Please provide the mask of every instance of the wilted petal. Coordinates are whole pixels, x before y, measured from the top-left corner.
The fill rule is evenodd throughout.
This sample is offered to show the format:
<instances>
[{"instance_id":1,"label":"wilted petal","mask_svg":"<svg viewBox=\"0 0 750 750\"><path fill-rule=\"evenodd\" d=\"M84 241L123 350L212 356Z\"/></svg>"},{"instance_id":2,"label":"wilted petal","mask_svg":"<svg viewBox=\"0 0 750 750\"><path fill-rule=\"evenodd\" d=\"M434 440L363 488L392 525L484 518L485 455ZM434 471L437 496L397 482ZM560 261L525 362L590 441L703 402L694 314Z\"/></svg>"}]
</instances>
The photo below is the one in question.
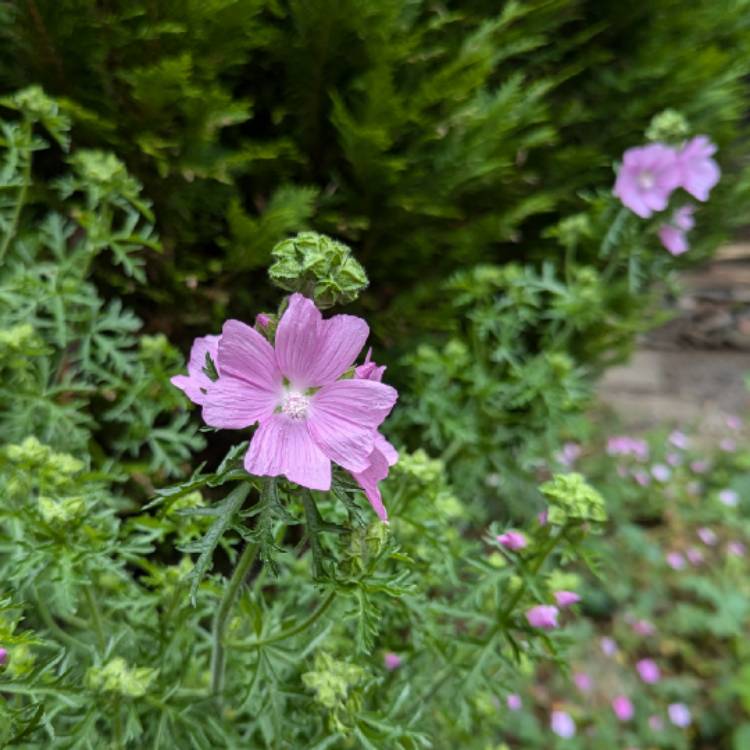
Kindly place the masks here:
<instances>
[{"instance_id":1,"label":"wilted petal","mask_svg":"<svg viewBox=\"0 0 750 750\"><path fill-rule=\"evenodd\" d=\"M276 414L259 426L251 441L244 463L246 470L251 474L258 476L275 476L284 475L289 480L306 487L317 490L329 490L331 485L331 462L321 451L310 437L304 420L295 420L281 414Z\"/></svg>"}]
</instances>

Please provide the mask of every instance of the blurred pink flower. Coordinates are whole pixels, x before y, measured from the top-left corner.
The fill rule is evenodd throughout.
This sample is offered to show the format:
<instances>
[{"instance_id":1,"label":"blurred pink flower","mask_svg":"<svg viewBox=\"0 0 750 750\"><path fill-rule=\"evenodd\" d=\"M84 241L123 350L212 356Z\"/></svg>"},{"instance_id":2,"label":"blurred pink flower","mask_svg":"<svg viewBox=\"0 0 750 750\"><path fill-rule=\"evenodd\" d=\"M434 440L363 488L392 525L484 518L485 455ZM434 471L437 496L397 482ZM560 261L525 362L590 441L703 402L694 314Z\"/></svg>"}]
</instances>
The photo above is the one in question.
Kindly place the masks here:
<instances>
[{"instance_id":1,"label":"blurred pink flower","mask_svg":"<svg viewBox=\"0 0 750 750\"><path fill-rule=\"evenodd\" d=\"M608 656L612 656L617 653L618 649L617 645L614 639L610 637L604 637L600 638L600 647L604 655Z\"/></svg>"},{"instance_id":2,"label":"blurred pink flower","mask_svg":"<svg viewBox=\"0 0 750 750\"><path fill-rule=\"evenodd\" d=\"M680 449L683 450L687 449L689 445L689 439L686 434L679 430L675 430L670 434L668 439L671 444Z\"/></svg>"},{"instance_id":3,"label":"blurred pink flower","mask_svg":"<svg viewBox=\"0 0 750 750\"><path fill-rule=\"evenodd\" d=\"M668 467L663 464L656 464L652 466L651 471L652 476L658 481L663 483L668 481L671 477L671 471Z\"/></svg>"},{"instance_id":4,"label":"blurred pink flower","mask_svg":"<svg viewBox=\"0 0 750 750\"><path fill-rule=\"evenodd\" d=\"M613 192L625 206L642 218L649 218L653 212L663 211L667 206L671 194L679 185L686 167L678 161L677 151L661 143L656 143L629 149L623 154L623 161L618 173Z\"/></svg>"},{"instance_id":5,"label":"blurred pink flower","mask_svg":"<svg viewBox=\"0 0 750 750\"><path fill-rule=\"evenodd\" d=\"M664 723L662 717L655 715L651 715L648 720L649 727L656 732L662 731L664 727Z\"/></svg>"},{"instance_id":6,"label":"blurred pink flower","mask_svg":"<svg viewBox=\"0 0 750 750\"><path fill-rule=\"evenodd\" d=\"M537 519L538 523L542 526L546 525L548 521L548 510L545 509L537 514Z\"/></svg>"},{"instance_id":7,"label":"blurred pink flower","mask_svg":"<svg viewBox=\"0 0 750 750\"><path fill-rule=\"evenodd\" d=\"M519 695L514 693L507 696L506 703L507 707L512 711L519 711L522 707L522 700Z\"/></svg>"},{"instance_id":8,"label":"blurred pink flower","mask_svg":"<svg viewBox=\"0 0 750 750\"><path fill-rule=\"evenodd\" d=\"M638 484L642 486L648 486L652 480L649 475L645 470L640 469L633 472L633 477Z\"/></svg>"},{"instance_id":9,"label":"blurred pink flower","mask_svg":"<svg viewBox=\"0 0 750 750\"><path fill-rule=\"evenodd\" d=\"M725 438L720 441L719 446L723 451L728 452L735 452L737 448L736 441L731 438Z\"/></svg>"},{"instance_id":10,"label":"blurred pink flower","mask_svg":"<svg viewBox=\"0 0 750 750\"><path fill-rule=\"evenodd\" d=\"M732 541L727 544L727 550L728 554L738 557L744 557L746 553L746 549L745 545L741 542L737 541Z\"/></svg>"},{"instance_id":11,"label":"blurred pink flower","mask_svg":"<svg viewBox=\"0 0 750 750\"><path fill-rule=\"evenodd\" d=\"M559 611L557 607L552 605L537 605L526 611L526 619L532 627L548 630L554 629L558 627L558 621Z\"/></svg>"},{"instance_id":12,"label":"blurred pink flower","mask_svg":"<svg viewBox=\"0 0 750 750\"><path fill-rule=\"evenodd\" d=\"M4 666L7 662L8 661L9 653L7 649L0 647L0 666Z\"/></svg>"},{"instance_id":13,"label":"blurred pink flower","mask_svg":"<svg viewBox=\"0 0 750 750\"><path fill-rule=\"evenodd\" d=\"M699 474L705 473L709 470L710 466L710 462L704 459L699 459L691 462L690 467L693 472Z\"/></svg>"},{"instance_id":14,"label":"blurred pink flower","mask_svg":"<svg viewBox=\"0 0 750 750\"><path fill-rule=\"evenodd\" d=\"M668 713L671 723L677 727L684 728L690 725L692 721L691 713L688 707L682 703L673 703L668 706Z\"/></svg>"},{"instance_id":15,"label":"blurred pink flower","mask_svg":"<svg viewBox=\"0 0 750 750\"><path fill-rule=\"evenodd\" d=\"M558 591L553 594L554 598L558 607L563 608L569 607L581 601L581 597L577 593L568 591Z\"/></svg>"},{"instance_id":16,"label":"blurred pink flower","mask_svg":"<svg viewBox=\"0 0 750 750\"><path fill-rule=\"evenodd\" d=\"M697 534L699 538L702 542L708 546L712 546L716 544L718 540L716 533L711 529L706 527L702 527L698 529Z\"/></svg>"},{"instance_id":17,"label":"blurred pink flower","mask_svg":"<svg viewBox=\"0 0 750 750\"><path fill-rule=\"evenodd\" d=\"M692 565L697 566L703 563L705 558L703 552L699 549L695 547L690 547L686 552L686 556L688 560Z\"/></svg>"},{"instance_id":18,"label":"blurred pink flower","mask_svg":"<svg viewBox=\"0 0 750 750\"><path fill-rule=\"evenodd\" d=\"M645 460L649 454L649 448L646 441L628 436L613 436L608 439L607 446L607 453L612 456L623 455L631 455L641 460Z\"/></svg>"},{"instance_id":19,"label":"blurred pink flower","mask_svg":"<svg viewBox=\"0 0 750 750\"><path fill-rule=\"evenodd\" d=\"M674 256L680 255L686 252L689 248L687 237L687 232L693 228L695 223L693 217L694 209L691 205L686 205L676 210L668 223L662 224L658 231L658 235L663 246L668 252Z\"/></svg>"},{"instance_id":20,"label":"blurred pink flower","mask_svg":"<svg viewBox=\"0 0 750 750\"><path fill-rule=\"evenodd\" d=\"M652 623L646 620L641 619L636 621L632 624L632 628L634 632L642 636L649 636L653 635L656 631L656 629Z\"/></svg>"},{"instance_id":21,"label":"blurred pink flower","mask_svg":"<svg viewBox=\"0 0 750 750\"><path fill-rule=\"evenodd\" d=\"M681 465L683 460L681 455L675 452L668 453L666 458L667 462L670 466L675 467Z\"/></svg>"},{"instance_id":22,"label":"blurred pink flower","mask_svg":"<svg viewBox=\"0 0 750 750\"><path fill-rule=\"evenodd\" d=\"M716 162L712 157L718 148L704 135L698 135L687 142L677 155L680 172L680 186L698 200L707 201L711 190L719 180L721 172Z\"/></svg>"},{"instance_id":23,"label":"blurred pink flower","mask_svg":"<svg viewBox=\"0 0 750 750\"><path fill-rule=\"evenodd\" d=\"M576 726L574 721L570 714L563 711L557 710L552 712L550 719L550 728L555 734L562 738L569 739L576 735Z\"/></svg>"},{"instance_id":24,"label":"blurred pink flower","mask_svg":"<svg viewBox=\"0 0 750 750\"><path fill-rule=\"evenodd\" d=\"M496 539L498 543L507 548L514 551L522 549L526 547L528 543L524 534L517 531L511 530L497 536Z\"/></svg>"},{"instance_id":25,"label":"blurred pink flower","mask_svg":"<svg viewBox=\"0 0 750 750\"><path fill-rule=\"evenodd\" d=\"M735 415L730 415L726 417L726 423L729 429L737 431L742 428L742 422L741 418Z\"/></svg>"},{"instance_id":26,"label":"blurred pink flower","mask_svg":"<svg viewBox=\"0 0 750 750\"><path fill-rule=\"evenodd\" d=\"M671 552L666 555L666 561L669 566L674 570L683 570L686 566L686 562L684 557L681 553L677 552Z\"/></svg>"},{"instance_id":27,"label":"blurred pink flower","mask_svg":"<svg viewBox=\"0 0 750 750\"><path fill-rule=\"evenodd\" d=\"M573 675L573 680L578 690L584 693L587 693L591 691L593 687L593 681L589 674L582 672L578 672Z\"/></svg>"},{"instance_id":28,"label":"blurred pink flower","mask_svg":"<svg viewBox=\"0 0 750 750\"><path fill-rule=\"evenodd\" d=\"M401 666L402 660L399 655L393 652L386 652L384 656L384 663L385 667L388 671L392 671L396 669Z\"/></svg>"},{"instance_id":29,"label":"blurred pink flower","mask_svg":"<svg viewBox=\"0 0 750 750\"><path fill-rule=\"evenodd\" d=\"M634 715L634 708L630 699L626 696L622 695L617 695L612 701L612 709L618 719L623 722L630 721Z\"/></svg>"},{"instance_id":30,"label":"blurred pink flower","mask_svg":"<svg viewBox=\"0 0 750 750\"><path fill-rule=\"evenodd\" d=\"M660 681L661 677L660 669L656 662L649 658L640 659L636 664L636 669L642 681L647 684L654 684Z\"/></svg>"},{"instance_id":31,"label":"blurred pink flower","mask_svg":"<svg viewBox=\"0 0 750 750\"><path fill-rule=\"evenodd\" d=\"M563 465L568 467L572 466L582 453L582 449L579 444L572 442L567 442L563 444L561 451L560 450L556 455L557 460Z\"/></svg>"},{"instance_id":32,"label":"blurred pink flower","mask_svg":"<svg viewBox=\"0 0 750 750\"><path fill-rule=\"evenodd\" d=\"M739 501L739 496L737 492L731 489L722 489L718 494L719 501L723 504L730 507L736 507Z\"/></svg>"}]
</instances>

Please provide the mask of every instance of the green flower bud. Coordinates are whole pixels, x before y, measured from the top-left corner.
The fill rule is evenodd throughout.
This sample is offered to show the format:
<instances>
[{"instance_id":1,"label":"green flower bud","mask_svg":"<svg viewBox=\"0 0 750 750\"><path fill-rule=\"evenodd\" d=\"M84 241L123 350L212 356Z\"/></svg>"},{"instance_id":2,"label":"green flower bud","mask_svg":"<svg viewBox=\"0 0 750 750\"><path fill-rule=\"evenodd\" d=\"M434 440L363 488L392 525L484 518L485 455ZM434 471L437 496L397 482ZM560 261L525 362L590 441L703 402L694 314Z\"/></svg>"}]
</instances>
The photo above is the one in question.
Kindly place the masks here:
<instances>
[{"instance_id":1,"label":"green flower bud","mask_svg":"<svg viewBox=\"0 0 750 750\"><path fill-rule=\"evenodd\" d=\"M302 675L303 684L315 693L315 697L318 703L331 710L343 707L347 699L350 690L355 687L363 680L366 672L359 666L335 659L323 652L315 656L315 670Z\"/></svg>"},{"instance_id":2,"label":"green flower bud","mask_svg":"<svg viewBox=\"0 0 750 750\"><path fill-rule=\"evenodd\" d=\"M369 283L363 267L355 260L347 246L329 237L313 232L302 232L293 237L278 243L272 251L274 262L269 269L269 276L276 285L289 292L300 292L313 299L319 308L324 309L337 304L345 304L356 299Z\"/></svg>"},{"instance_id":3,"label":"green flower bud","mask_svg":"<svg viewBox=\"0 0 750 750\"><path fill-rule=\"evenodd\" d=\"M666 109L653 117L646 131L646 137L652 141L658 141L670 143L679 143L690 135L690 127L688 122L684 116L678 111L671 109Z\"/></svg>"},{"instance_id":4,"label":"green flower bud","mask_svg":"<svg viewBox=\"0 0 750 750\"><path fill-rule=\"evenodd\" d=\"M601 495L586 482L582 475L575 473L555 475L552 480L547 482L541 486L540 490L549 501L548 522L555 525L564 525L568 520L589 521L597 523L604 523L607 519L604 500Z\"/></svg>"},{"instance_id":5,"label":"green flower bud","mask_svg":"<svg viewBox=\"0 0 750 750\"><path fill-rule=\"evenodd\" d=\"M98 692L114 692L127 697L135 698L144 696L157 675L157 670L146 668L130 668L122 657L115 657L102 667L90 667L86 674L85 679L87 687Z\"/></svg>"},{"instance_id":6,"label":"green flower bud","mask_svg":"<svg viewBox=\"0 0 750 750\"><path fill-rule=\"evenodd\" d=\"M86 509L85 500L81 497L70 497L59 500L55 500L45 496L38 497L38 507L41 515L45 522L52 525L66 525L82 517Z\"/></svg>"}]
</instances>

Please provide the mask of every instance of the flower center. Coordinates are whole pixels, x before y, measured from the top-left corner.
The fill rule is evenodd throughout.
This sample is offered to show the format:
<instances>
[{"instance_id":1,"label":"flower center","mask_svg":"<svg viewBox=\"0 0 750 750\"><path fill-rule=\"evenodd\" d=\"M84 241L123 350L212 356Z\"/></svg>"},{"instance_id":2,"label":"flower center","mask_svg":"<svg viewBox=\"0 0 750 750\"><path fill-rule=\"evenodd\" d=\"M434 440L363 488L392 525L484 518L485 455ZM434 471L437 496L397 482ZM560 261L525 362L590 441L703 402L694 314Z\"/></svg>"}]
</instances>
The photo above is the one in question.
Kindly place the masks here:
<instances>
[{"instance_id":1,"label":"flower center","mask_svg":"<svg viewBox=\"0 0 750 750\"><path fill-rule=\"evenodd\" d=\"M640 187L644 190L649 190L653 188L655 184L655 179L653 173L647 170L645 170L639 174L638 179L638 183Z\"/></svg>"},{"instance_id":2,"label":"flower center","mask_svg":"<svg viewBox=\"0 0 750 750\"><path fill-rule=\"evenodd\" d=\"M281 408L282 413L294 420L301 420L307 417L310 401L308 397L298 392L287 391L282 399Z\"/></svg>"}]
</instances>

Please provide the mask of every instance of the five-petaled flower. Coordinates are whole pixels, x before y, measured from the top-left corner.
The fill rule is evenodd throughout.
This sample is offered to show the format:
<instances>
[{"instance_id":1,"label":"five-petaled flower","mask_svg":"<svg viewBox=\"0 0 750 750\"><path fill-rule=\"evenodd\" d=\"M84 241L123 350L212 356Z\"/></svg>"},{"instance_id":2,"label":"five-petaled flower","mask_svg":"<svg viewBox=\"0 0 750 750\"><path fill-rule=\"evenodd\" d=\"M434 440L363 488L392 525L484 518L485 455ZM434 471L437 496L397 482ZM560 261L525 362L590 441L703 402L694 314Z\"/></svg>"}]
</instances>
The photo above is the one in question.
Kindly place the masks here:
<instances>
[{"instance_id":1,"label":"five-petaled flower","mask_svg":"<svg viewBox=\"0 0 750 750\"><path fill-rule=\"evenodd\" d=\"M351 315L337 315L325 320L313 302L300 294L293 294L278 324L273 345L257 330L237 320L227 320L219 337L205 337L193 343L187 376L177 376L172 382L202 408L204 422L213 427L238 430L258 424L243 463L248 472L257 476L280 476L313 490L330 490L332 461L351 473L362 487L381 520L388 520L377 485L397 458L396 451L377 430L396 402L397 390L380 382L384 370L368 360L347 377L370 332L365 320ZM206 352L210 355L219 376L214 382L205 371Z\"/></svg>"}]
</instances>

